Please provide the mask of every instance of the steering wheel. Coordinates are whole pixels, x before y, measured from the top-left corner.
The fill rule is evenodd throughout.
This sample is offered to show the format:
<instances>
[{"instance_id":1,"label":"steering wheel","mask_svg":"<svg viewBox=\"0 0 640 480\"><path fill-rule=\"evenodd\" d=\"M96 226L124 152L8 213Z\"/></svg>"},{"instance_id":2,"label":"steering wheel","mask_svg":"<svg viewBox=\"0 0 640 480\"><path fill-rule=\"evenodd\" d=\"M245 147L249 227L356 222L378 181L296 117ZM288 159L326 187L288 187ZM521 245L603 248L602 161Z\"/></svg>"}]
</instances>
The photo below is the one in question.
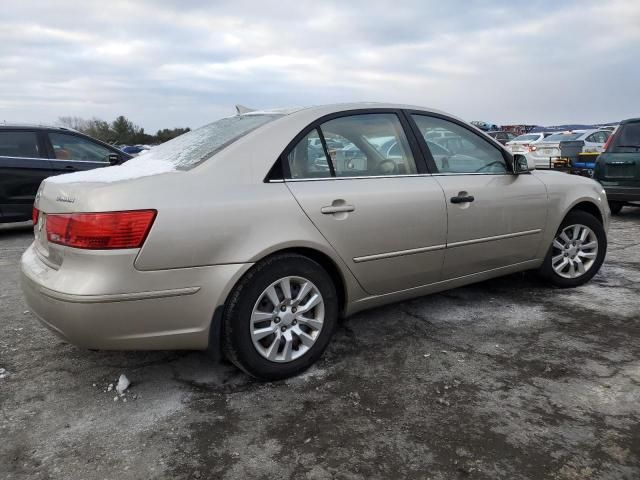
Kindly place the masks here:
<instances>
[{"instance_id":1,"label":"steering wheel","mask_svg":"<svg viewBox=\"0 0 640 480\"><path fill-rule=\"evenodd\" d=\"M377 169L378 173L385 175L392 175L398 173L398 166L393 160L389 159L385 159L378 164Z\"/></svg>"},{"instance_id":2,"label":"steering wheel","mask_svg":"<svg viewBox=\"0 0 640 480\"><path fill-rule=\"evenodd\" d=\"M501 161L493 161L481 167L475 171L476 173L481 172L486 169L495 165L499 165L504 166L504 163Z\"/></svg>"}]
</instances>

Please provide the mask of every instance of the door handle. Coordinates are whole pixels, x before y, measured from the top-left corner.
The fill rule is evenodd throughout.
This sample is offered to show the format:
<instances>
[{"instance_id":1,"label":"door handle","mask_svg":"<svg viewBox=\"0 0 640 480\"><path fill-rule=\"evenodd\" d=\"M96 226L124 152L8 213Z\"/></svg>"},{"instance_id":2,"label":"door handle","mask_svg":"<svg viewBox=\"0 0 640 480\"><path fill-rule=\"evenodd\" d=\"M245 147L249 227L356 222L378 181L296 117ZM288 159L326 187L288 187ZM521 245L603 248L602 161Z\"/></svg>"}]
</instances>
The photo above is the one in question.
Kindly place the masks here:
<instances>
[{"instance_id":1,"label":"door handle","mask_svg":"<svg viewBox=\"0 0 640 480\"><path fill-rule=\"evenodd\" d=\"M355 211L355 206L346 204L344 205L337 205L325 206L321 208L321 214L327 214L342 213L351 212Z\"/></svg>"},{"instance_id":2,"label":"door handle","mask_svg":"<svg viewBox=\"0 0 640 480\"><path fill-rule=\"evenodd\" d=\"M74 170L74 167L69 165L64 167L66 170Z\"/></svg>"},{"instance_id":3,"label":"door handle","mask_svg":"<svg viewBox=\"0 0 640 480\"><path fill-rule=\"evenodd\" d=\"M450 202L454 204L467 203L472 202L475 200L474 196L470 195L465 195L463 194L467 192L460 192L464 195L458 194L460 195L456 196L450 198Z\"/></svg>"}]
</instances>

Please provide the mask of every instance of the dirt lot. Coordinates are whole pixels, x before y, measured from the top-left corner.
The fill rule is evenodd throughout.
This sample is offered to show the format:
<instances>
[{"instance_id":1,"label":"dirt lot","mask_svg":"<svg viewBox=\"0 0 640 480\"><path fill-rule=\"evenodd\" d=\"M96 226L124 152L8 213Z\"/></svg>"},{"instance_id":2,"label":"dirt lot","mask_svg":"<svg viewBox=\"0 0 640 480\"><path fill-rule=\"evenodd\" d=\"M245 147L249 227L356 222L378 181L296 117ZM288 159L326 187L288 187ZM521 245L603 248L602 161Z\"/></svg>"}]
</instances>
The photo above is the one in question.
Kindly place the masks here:
<instances>
[{"instance_id":1,"label":"dirt lot","mask_svg":"<svg viewBox=\"0 0 640 480\"><path fill-rule=\"evenodd\" d=\"M0 478L75 479L182 478L435 479L640 479L640 209L628 209L611 225L609 254L601 272L589 285L571 291L547 288L529 275L516 275L358 314L342 323L329 350L317 366L300 377L272 384L254 382L228 365L214 365L198 352L89 352L65 344L39 325L25 307L18 284L18 260L31 238L30 228L0 227L0 368L7 369L0 381ZM123 398L106 389L124 372L133 383Z\"/></svg>"}]
</instances>

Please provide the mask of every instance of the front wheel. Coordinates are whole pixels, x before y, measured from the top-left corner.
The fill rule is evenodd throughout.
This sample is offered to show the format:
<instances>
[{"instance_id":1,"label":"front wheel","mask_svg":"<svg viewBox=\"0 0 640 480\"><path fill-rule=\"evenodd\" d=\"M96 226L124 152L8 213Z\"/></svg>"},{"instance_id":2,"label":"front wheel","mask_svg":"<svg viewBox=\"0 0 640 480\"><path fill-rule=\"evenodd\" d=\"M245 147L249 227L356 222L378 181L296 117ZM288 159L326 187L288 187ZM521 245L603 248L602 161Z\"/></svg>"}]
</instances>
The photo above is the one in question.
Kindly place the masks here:
<instances>
[{"instance_id":1,"label":"front wheel","mask_svg":"<svg viewBox=\"0 0 640 480\"><path fill-rule=\"evenodd\" d=\"M546 279L556 286L563 288L577 287L586 283L598 272L604 260L607 247L607 239L603 225L592 215L583 211L573 211L566 216L559 228L551 246L539 271L542 277Z\"/></svg>"},{"instance_id":2,"label":"front wheel","mask_svg":"<svg viewBox=\"0 0 640 480\"><path fill-rule=\"evenodd\" d=\"M265 380L277 380L295 375L305 370L317 360L328 345L337 321L338 305L336 290L331 278L318 262L297 254L279 254L259 262L247 273L234 289L225 307L223 330L224 349L228 359L250 375Z\"/></svg>"}]
</instances>

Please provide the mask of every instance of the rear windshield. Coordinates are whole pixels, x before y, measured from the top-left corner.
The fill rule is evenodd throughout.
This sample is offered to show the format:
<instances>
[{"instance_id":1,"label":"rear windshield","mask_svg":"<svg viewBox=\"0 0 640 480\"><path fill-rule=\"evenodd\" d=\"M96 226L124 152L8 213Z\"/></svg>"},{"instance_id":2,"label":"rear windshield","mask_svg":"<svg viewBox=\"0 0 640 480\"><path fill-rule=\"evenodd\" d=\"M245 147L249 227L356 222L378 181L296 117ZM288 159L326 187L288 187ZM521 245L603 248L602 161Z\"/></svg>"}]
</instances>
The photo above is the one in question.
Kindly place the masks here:
<instances>
[{"instance_id":1,"label":"rear windshield","mask_svg":"<svg viewBox=\"0 0 640 480\"><path fill-rule=\"evenodd\" d=\"M541 135L537 134L525 134L517 137L512 140L512 141L516 142L517 141L534 141L539 139Z\"/></svg>"},{"instance_id":2,"label":"rear windshield","mask_svg":"<svg viewBox=\"0 0 640 480\"><path fill-rule=\"evenodd\" d=\"M633 123L624 124L614 138L615 142L614 147L624 148L627 147L632 147L636 148L640 147L640 122L635 122Z\"/></svg>"},{"instance_id":3,"label":"rear windshield","mask_svg":"<svg viewBox=\"0 0 640 480\"><path fill-rule=\"evenodd\" d=\"M560 134L555 134L551 135L544 139L545 142L549 142L570 141L576 140L583 134L581 133L567 134L559 133Z\"/></svg>"},{"instance_id":4,"label":"rear windshield","mask_svg":"<svg viewBox=\"0 0 640 480\"><path fill-rule=\"evenodd\" d=\"M217 152L259 127L282 116L278 114L247 114L232 117L224 118L179 136L152 149L143 155L144 159L153 161L157 160L170 162L174 164L177 169L186 170L191 168L210 157Z\"/></svg>"}]
</instances>

